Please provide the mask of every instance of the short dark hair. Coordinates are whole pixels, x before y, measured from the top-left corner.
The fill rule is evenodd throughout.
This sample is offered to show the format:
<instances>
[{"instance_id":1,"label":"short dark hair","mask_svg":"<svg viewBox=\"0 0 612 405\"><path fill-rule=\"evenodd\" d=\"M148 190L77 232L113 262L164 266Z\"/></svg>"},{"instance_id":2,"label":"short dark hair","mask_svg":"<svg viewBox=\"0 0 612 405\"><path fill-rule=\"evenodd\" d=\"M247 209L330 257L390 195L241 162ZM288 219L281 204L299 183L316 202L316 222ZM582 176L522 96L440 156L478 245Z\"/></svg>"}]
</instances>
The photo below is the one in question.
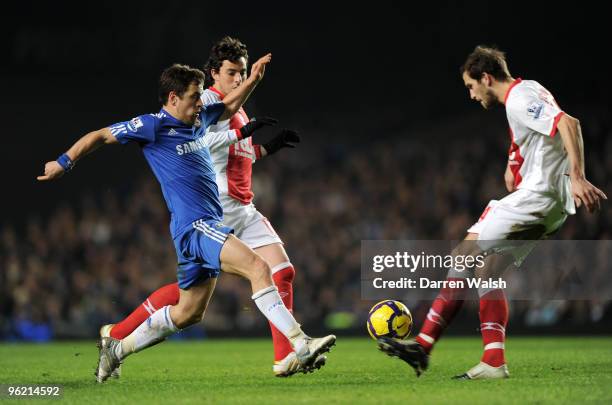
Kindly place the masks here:
<instances>
[{"instance_id":1,"label":"short dark hair","mask_svg":"<svg viewBox=\"0 0 612 405\"><path fill-rule=\"evenodd\" d=\"M467 58L465 62L461 67L461 76L465 72L473 79L480 80L485 72L491 75L496 79L500 81L505 81L511 78L506 61L505 53L495 47L491 47L479 45L474 50Z\"/></svg>"},{"instance_id":2,"label":"short dark hair","mask_svg":"<svg viewBox=\"0 0 612 405\"><path fill-rule=\"evenodd\" d=\"M186 92L192 82L193 83L200 84L204 82L205 76L201 70L184 65L178 64L173 64L173 65L164 70L159 81L159 99L163 106L167 103L170 91L174 91L180 98Z\"/></svg>"},{"instance_id":3,"label":"short dark hair","mask_svg":"<svg viewBox=\"0 0 612 405\"><path fill-rule=\"evenodd\" d=\"M215 43L211 49L209 57L204 66L204 70L206 78L204 85L207 88L214 84L214 80L212 76L212 70L219 71L225 59L235 63L243 56L248 61L248 54L246 45L238 39L227 36Z\"/></svg>"}]
</instances>

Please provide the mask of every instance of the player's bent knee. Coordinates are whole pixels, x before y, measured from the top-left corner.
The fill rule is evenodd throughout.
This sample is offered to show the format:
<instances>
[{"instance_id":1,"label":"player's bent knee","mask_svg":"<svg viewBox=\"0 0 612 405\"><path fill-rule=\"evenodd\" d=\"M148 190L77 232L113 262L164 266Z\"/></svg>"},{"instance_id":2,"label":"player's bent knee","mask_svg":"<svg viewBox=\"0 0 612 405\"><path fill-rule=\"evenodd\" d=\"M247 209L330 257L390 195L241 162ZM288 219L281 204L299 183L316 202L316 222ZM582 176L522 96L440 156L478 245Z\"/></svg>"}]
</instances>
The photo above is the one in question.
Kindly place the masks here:
<instances>
[{"instance_id":1,"label":"player's bent knee","mask_svg":"<svg viewBox=\"0 0 612 405\"><path fill-rule=\"evenodd\" d=\"M192 325L200 322L203 320L205 311L194 307L189 308L181 308L177 310L173 311L172 316L175 326L181 329L185 328Z\"/></svg>"},{"instance_id":2,"label":"player's bent knee","mask_svg":"<svg viewBox=\"0 0 612 405\"><path fill-rule=\"evenodd\" d=\"M271 277L271 269L267 263L258 254L254 253L249 255L248 259L243 262L244 270L243 272L247 278L251 279L256 279L264 277Z\"/></svg>"},{"instance_id":3,"label":"player's bent knee","mask_svg":"<svg viewBox=\"0 0 612 405\"><path fill-rule=\"evenodd\" d=\"M205 311L200 311L202 312L194 312L193 315L192 313L188 319L189 325L200 323L204 318Z\"/></svg>"},{"instance_id":4,"label":"player's bent knee","mask_svg":"<svg viewBox=\"0 0 612 405\"><path fill-rule=\"evenodd\" d=\"M172 319L176 326L180 328L184 328L199 322L202 320L207 306L208 299L207 295L201 295L194 291L195 295L182 294L178 304L171 308L171 313Z\"/></svg>"},{"instance_id":5,"label":"player's bent knee","mask_svg":"<svg viewBox=\"0 0 612 405\"><path fill-rule=\"evenodd\" d=\"M252 279L258 279L271 278L271 269L269 265L262 258L257 255L254 255L254 258L251 264L252 274Z\"/></svg>"}]
</instances>

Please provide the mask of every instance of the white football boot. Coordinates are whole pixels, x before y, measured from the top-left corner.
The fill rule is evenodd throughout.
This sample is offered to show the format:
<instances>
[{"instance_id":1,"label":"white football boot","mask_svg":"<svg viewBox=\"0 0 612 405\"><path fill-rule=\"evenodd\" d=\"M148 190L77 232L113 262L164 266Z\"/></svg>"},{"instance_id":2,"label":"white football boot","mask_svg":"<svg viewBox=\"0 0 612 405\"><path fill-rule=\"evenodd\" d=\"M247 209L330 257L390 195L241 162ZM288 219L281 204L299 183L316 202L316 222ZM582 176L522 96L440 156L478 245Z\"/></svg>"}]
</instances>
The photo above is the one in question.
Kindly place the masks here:
<instances>
[{"instance_id":1,"label":"white football boot","mask_svg":"<svg viewBox=\"0 0 612 405\"><path fill-rule=\"evenodd\" d=\"M320 355L316 358L314 362L310 368L302 368L296 356L295 352L291 352L283 359L279 361L275 361L273 368L274 375L277 377L288 377L293 375L299 372L304 373L309 373L321 368L321 367L325 365L327 358L325 355Z\"/></svg>"},{"instance_id":2,"label":"white football boot","mask_svg":"<svg viewBox=\"0 0 612 405\"><path fill-rule=\"evenodd\" d=\"M114 324L106 324L108 325L104 325L100 328L99 333L101 338L106 337L110 337L110 333L112 329L114 326ZM114 378L120 378L121 374L121 364L118 365L112 372L111 376Z\"/></svg>"},{"instance_id":3,"label":"white football boot","mask_svg":"<svg viewBox=\"0 0 612 405\"><path fill-rule=\"evenodd\" d=\"M296 357L300 365L304 370L308 370L312 368L320 355L328 351L335 345L336 339L336 335L329 335L321 338L316 338L306 337L300 346L296 351Z\"/></svg>"},{"instance_id":4,"label":"white football boot","mask_svg":"<svg viewBox=\"0 0 612 405\"><path fill-rule=\"evenodd\" d=\"M95 374L97 382L102 383L108 379L116 368L121 365L121 361L116 354L116 347L120 344L120 340L115 339L111 337L103 337L98 341L99 355L99 359Z\"/></svg>"},{"instance_id":5,"label":"white football boot","mask_svg":"<svg viewBox=\"0 0 612 405\"><path fill-rule=\"evenodd\" d=\"M453 379L465 380L486 379L498 379L509 378L509 372L506 364L498 367L494 367L487 364L483 362L481 362L469 370L465 373L460 375L454 376Z\"/></svg>"}]
</instances>

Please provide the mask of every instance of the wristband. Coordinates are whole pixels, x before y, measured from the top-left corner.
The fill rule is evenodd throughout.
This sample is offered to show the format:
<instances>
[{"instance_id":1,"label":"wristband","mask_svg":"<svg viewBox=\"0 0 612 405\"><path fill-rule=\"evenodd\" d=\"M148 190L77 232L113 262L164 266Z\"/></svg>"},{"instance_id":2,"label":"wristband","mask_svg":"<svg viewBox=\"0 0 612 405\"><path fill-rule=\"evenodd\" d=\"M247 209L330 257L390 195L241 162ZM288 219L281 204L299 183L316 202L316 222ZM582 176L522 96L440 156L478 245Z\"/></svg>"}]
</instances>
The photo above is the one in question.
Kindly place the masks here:
<instances>
[{"instance_id":1,"label":"wristband","mask_svg":"<svg viewBox=\"0 0 612 405\"><path fill-rule=\"evenodd\" d=\"M65 172L69 172L74 167L74 163L73 162L68 156L65 152L56 160L59 165L63 168Z\"/></svg>"}]
</instances>

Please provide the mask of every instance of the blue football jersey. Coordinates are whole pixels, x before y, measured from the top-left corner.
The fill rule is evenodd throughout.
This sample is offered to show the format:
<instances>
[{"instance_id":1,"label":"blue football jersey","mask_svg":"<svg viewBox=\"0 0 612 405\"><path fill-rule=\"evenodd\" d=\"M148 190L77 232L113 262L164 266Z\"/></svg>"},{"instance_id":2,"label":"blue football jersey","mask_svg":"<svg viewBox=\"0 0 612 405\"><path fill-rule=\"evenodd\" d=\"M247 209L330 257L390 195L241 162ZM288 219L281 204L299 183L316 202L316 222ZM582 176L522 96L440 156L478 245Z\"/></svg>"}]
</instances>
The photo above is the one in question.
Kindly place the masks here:
<instances>
[{"instance_id":1,"label":"blue football jersey","mask_svg":"<svg viewBox=\"0 0 612 405\"><path fill-rule=\"evenodd\" d=\"M200 126L192 126L174 118L162 108L159 113L142 115L127 121L114 124L108 128L119 142L123 144L133 141L139 144L148 163L160 184L171 218L170 228L173 238L184 231L187 227L191 228L193 222L200 219L221 221L223 213L216 182L216 177L208 148L203 140L207 127L215 123L225 110L224 103L216 103L203 108L199 116Z\"/></svg>"}]
</instances>

